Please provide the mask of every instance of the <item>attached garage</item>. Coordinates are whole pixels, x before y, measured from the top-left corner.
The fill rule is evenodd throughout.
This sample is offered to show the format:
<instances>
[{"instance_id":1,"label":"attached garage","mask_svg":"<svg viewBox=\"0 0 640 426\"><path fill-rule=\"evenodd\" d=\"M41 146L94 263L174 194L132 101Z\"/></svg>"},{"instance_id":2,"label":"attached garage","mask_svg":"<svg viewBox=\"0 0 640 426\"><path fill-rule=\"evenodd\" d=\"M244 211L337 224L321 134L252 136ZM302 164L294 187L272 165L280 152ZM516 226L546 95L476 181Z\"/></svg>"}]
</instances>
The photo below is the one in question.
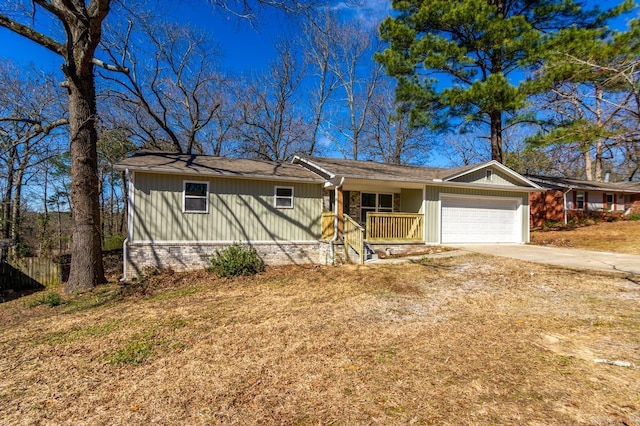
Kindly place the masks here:
<instances>
[{"instance_id":1,"label":"attached garage","mask_svg":"<svg viewBox=\"0 0 640 426\"><path fill-rule=\"evenodd\" d=\"M441 240L442 244L465 243L520 243L525 241L522 233L521 210L521 198L489 197L482 197L478 196L470 197L448 195L441 195Z\"/></svg>"}]
</instances>

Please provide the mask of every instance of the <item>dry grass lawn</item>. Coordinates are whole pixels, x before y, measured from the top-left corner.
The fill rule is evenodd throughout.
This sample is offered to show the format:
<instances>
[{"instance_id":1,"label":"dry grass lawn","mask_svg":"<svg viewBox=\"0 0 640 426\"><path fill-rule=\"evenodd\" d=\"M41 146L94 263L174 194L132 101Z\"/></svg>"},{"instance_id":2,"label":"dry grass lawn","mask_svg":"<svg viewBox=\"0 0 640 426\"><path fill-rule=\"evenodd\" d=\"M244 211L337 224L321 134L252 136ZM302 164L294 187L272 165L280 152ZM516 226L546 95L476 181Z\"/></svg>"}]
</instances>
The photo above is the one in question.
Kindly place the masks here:
<instances>
[{"instance_id":1,"label":"dry grass lawn","mask_svg":"<svg viewBox=\"0 0 640 426\"><path fill-rule=\"evenodd\" d=\"M572 229L552 231L531 231L531 243L539 245L549 245L561 247L572 247L590 250L614 252L633 254L640 254L640 221L619 221L615 222L605 222L594 225Z\"/></svg>"},{"instance_id":2,"label":"dry grass lawn","mask_svg":"<svg viewBox=\"0 0 640 426\"><path fill-rule=\"evenodd\" d=\"M59 305L28 307L41 296L37 294L0 304L0 417L2 424L128 425L132 424L201 425L435 424L440 425L639 425L640 419L640 285L637 278L594 272L581 274L574 271L478 255L472 255L405 265L271 268L257 277L220 281L205 273L159 275L140 286L122 289L113 283ZM629 367L595 363L594 359L631 362Z\"/></svg>"}]
</instances>

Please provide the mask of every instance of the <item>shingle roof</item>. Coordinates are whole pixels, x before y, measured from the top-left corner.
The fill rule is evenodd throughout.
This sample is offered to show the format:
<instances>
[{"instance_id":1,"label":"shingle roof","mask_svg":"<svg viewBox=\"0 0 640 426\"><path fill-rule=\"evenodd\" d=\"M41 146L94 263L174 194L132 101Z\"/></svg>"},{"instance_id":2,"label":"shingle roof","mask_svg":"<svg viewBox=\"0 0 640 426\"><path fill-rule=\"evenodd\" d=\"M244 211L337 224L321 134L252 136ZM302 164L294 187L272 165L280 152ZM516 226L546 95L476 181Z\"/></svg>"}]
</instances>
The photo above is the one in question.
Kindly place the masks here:
<instances>
[{"instance_id":1,"label":"shingle roof","mask_svg":"<svg viewBox=\"0 0 640 426\"><path fill-rule=\"evenodd\" d=\"M477 167L478 165L465 166L453 169L379 163L371 161L361 161L340 159L321 157L295 157L294 162L300 161L310 163L322 169L318 171L328 178L335 175L348 178L419 182L423 182L437 180L445 180L447 177L454 176Z\"/></svg>"},{"instance_id":2,"label":"shingle roof","mask_svg":"<svg viewBox=\"0 0 640 426\"><path fill-rule=\"evenodd\" d=\"M628 192L640 192L640 182L603 182L582 180L562 177L554 177L535 175L524 175L530 180L546 188L555 189L559 188L601 191Z\"/></svg>"},{"instance_id":3,"label":"shingle roof","mask_svg":"<svg viewBox=\"0 0 640 426\"><path fill-rule=\"evenodd\" d=\"M292 180L318 182L325 182L322 178L316 174L299 166L286 162L276 162L196 155L154 152L141 152L119 162L115 167L122 170L127 169L141 171L203 175L260 179Z\"/></svg>"}]
</instances>

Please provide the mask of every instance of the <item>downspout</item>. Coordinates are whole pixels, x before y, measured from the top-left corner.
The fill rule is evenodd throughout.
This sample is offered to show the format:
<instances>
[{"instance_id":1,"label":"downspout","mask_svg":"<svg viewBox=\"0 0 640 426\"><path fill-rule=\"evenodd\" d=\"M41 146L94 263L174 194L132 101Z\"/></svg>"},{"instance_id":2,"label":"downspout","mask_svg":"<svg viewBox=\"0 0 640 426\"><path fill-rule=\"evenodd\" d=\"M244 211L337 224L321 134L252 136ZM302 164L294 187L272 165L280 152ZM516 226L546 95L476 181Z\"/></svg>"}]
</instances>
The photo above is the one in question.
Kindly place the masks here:
<instances>
[{"instance_id":1,"label":"downspout","mask_svg":"<svg viewBox=\"0 0 640 426\"><path fill-rule=\"evenodd\" d=\"M563 210L564 224L567 225L567 202L566 195L573 190L570 188L565 192L563 192Z\"/></svg>"},{"instance_id":2,"label":"downspout","mask_svg":"<svg viewBox=\"0 0 640 426\"><path fill-rule=\"evenodd\" d=\"M122 282L126 282L127 278L127 253L128 237L124 239L123 244L122 250L123 252L123 274L121 279L119 280Z\"/></svg>"},{"instance_id":3,"label":"downspout","mask_svg":"<svg viewBox=\"0 0 640 426\"><path fill-rule=\"evenodd\" d=\"M128 167L125 170L125 175L129 183L129 187L127 187L127 191L129 192L129 196L127 198L127 233L127 237L124 239L122 248L123 252L123 271L122 278L119 280L124 283L127 279L127 263L128 255L127 248L129 240L130 234L130 228L129 224L131 215L132 214L131 207L131 193L130 189L131 181L130 173Z\"/></svg>"},{"instance_id":4,"label":"downspout","mask_svg":"<svg viewBox=\"0 0 640 426\"><path fill-rule=\"evenodd\" d=\"M342 177L339 184L335 186L334 193L334 234L332 238L329 243L330 245L330 255L331 265L335 264L335 249L334 244L338 237L339 224L338 215L339 214L338 207L339 207L338 202L338 193L344 182L344 177Z\"/></svg>"}]
</instances>

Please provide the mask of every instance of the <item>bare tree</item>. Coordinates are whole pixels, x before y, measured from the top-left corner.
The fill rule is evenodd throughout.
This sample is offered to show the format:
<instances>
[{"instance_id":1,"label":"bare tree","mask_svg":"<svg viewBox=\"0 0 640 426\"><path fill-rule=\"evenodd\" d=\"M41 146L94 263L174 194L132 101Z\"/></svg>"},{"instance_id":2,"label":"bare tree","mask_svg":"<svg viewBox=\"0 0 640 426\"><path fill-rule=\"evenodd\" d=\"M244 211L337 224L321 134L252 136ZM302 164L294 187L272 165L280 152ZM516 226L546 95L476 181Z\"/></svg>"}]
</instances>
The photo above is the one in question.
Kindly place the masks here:
<instances>
[{"instance_id":1,"label":"bare tree","mask_svg":"<svg viewBox=\"0 0 640 426\"><path fill-rule=\"evenodd\" d=\"M308 129L301 112L297 106L299 95L298 91L304 74L289 43L281 43L277 46L278 56L269 68L269 72L252 78L239 87L241 94L237 95L240 101L241 117L239 132L239 154L273 161L289 159L296 151L307 151L308 135Z\"/></svg>"},{"instance_id":2,"label":"bare tree","mask_svg":"<svg viewBox=\"0 0 640 426\"><path fill-rule=\"evenodd\" d=\"M0 66L0 86L4 88L0 93L0 159L5 176L6 185L2 197L2 221L0 225L2 237L13 241L15 254L15 248L21 239L21 212L23 188L24 184L36 171L40 164L47 161L58 152L53 142L60 132L68 123L65 112L60 103L50 75L39 75L32 70L18 72L9 62Z\"/></svg>"},{"instance_id":3,"label":"bare tree","mask_svg":"<svg viewBox=\"0 0 640 426\"><path fill-rule=\"evenodd\" d=\"M363 135L372 105L372 100L381 75L382 65L369 63L372 53L377 47L379 40L376 34L367 30L330 20L325 23L329 26L324 30L328 36L331 43L331 51L330 70L337 77L342 96L339 101L346 110L346 114L336 114L331 124L337 131L338 136L333 136L334 142L343 151L343 155L348 155L357 161L360 152Z\"/></svg>"},{"instance_id":4,"label":"bare tree","mask_svg":"<svg viewBox=\"0 0 640 426\"><path fill-rule=\"evenodd\" d=\"M442 153L449 161L452 166L463 166L487 161L491 159L491 153L480 137L478 137L479 132L468 132L466 133L455 133L444 136L444 142L445 148Z\"/></svg>"},{"instance_id":5,"label":"bare tree","mask_svg":"<svg viewBox=\"0 0 640 426\"><path fill-rule=\"evenodd\" d=\"M305 60L309 67L309 73L312 80L309 99L311 111L310 145L307 154L312 156L316 150L322 124L325 119L326 107L335 91L339 85L339 81L331 66L334 45L331 39L331 30L337 27L337 18L329 9L325 9L310 17L302 26Z\"/></svg>"},{"instance_id":6,"label":"bare tree","mask_svg":"<svg viewBox=\"0 0 640 426\"><path fill-rule=\"evenodd\" d=\"M429 136L429 128L412 126L410 122L410 109L408 105L395 101L395 90L388 81L382 81L374 95L364 132L365 138L363 149L370 157L379 159L386 163L398 164L415 163L422 163L429 155L435 140Z\"/></svg>"},{"instance_id":7,"label":"bare tree","mask_svg":"<svg viewBox=\"0 0 640 426\"><path fill-rule=\"evenodd\" d=\"M109 35L103 39L103 45L111 61L129 69L128 73L119 74L100 72L101 76L107 83L106 92L120 110L128 114L133 125L129 130L132 135L136 135L140 145L157 148L169 144L174 151L181 153L204 153L203 134L211 123L219 106L216 89L221 79L215 69L216 49L205 35L187 27L154 20L147 16L138 16L129 20L128 28L109 28Z\"/></svg>"}]
</instances>

